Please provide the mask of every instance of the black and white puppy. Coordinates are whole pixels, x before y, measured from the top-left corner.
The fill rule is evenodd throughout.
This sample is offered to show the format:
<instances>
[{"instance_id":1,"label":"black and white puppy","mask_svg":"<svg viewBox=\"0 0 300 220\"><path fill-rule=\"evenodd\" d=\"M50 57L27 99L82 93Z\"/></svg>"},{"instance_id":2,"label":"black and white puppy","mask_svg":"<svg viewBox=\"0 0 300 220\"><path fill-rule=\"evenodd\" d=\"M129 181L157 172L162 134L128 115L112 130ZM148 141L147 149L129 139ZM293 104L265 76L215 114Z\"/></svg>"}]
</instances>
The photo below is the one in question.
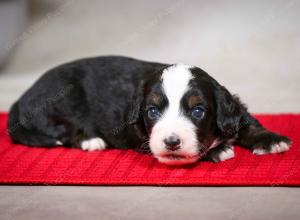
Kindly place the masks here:
<instances>
[{"instance_id":1,"label":"black and white puppy","mask_svg":"<svg viewBox=\"0 0 300 220\"><path fill-rule=\"evenodd\" d=\"M160 162L172 165L177 165L193 163L201 159L206 159L216 162L221 161L234 157L233 144L248 148L255 154L277 153L287 151L290 147L291 142L287 137L268 131L254 118L248 113L246 108L237 97L230 94L226 88L222 86L205 72L197 67L181 64L172 65L142 61L130 58L115 56L105 56L94 58L84 59L59 66L49 71L38 80L11 108L9 115L9 134L14 142L34 146L44 146L49 147L59 145L80 148L84 150L102 150L106 148L132 148L145 152L151 152Z\"/></svg>"}]
</instances>

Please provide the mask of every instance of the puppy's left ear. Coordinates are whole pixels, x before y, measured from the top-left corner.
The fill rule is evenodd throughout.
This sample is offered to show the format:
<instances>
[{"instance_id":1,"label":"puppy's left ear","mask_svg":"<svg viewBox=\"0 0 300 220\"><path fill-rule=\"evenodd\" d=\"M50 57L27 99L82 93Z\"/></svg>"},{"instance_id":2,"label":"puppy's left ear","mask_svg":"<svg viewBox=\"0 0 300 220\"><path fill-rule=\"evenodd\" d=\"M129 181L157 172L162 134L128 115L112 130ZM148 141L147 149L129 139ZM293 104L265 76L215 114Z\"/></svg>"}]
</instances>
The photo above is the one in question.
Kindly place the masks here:
<instances>
[{"instance_id":1,"label":"puppy's left ear","mask_svg":"<svg viewBox=\"0 0 300 220\"><path fill-rule=\"evenodd\" d=\"M243 113L246 111L246 107L241 103L238 97L232 95L225 87L218 85L218 86L215 93L216 103L216 108L217 106L216 113L217 126L219 133L219 135L228 138L234 137L240 128L240 125Z\"/></svg>"}]
</instances>

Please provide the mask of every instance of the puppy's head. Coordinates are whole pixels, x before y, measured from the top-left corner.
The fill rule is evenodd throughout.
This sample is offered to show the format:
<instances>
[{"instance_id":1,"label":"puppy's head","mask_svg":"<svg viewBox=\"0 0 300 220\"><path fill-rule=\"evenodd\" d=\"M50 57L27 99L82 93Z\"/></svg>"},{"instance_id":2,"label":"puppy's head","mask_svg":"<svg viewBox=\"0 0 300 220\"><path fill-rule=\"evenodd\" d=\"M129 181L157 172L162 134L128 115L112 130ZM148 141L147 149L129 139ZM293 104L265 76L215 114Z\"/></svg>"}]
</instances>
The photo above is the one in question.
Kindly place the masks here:
<instances>
[{"instance_id":1,"label":"puppy's head","mask_svg":"<svg viewBox=\"0 0 300 220\"><path fill-rule=\"evenodd\" d=\"M233 97L225 88L221 86L205 72L198 68L180 64L165 67L161 72L151 76L149 79L142 82L138 89L135 97L131 114L131 121L142 123L149 137L149 146L152 153L160 162L172 165L177 165L193 163L202 158L210 149L214 147L223 139L228 139L234 136L238 129L241 115L242 107L238 100Z\"/></svg>"}]
</instances>

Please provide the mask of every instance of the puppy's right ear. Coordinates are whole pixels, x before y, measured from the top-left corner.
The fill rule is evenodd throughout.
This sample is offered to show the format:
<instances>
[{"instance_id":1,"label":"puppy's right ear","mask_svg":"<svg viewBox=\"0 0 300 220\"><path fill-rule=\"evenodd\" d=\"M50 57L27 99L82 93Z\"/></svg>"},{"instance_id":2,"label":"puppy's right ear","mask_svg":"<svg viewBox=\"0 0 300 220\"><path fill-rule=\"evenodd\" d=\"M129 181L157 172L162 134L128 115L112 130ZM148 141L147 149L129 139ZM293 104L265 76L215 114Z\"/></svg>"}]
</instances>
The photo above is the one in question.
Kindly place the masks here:
<instances>
[{"instance_id":1,"label":"puppy's right ear","mask_svg":"<svg viewBox=\"0 0 300 220\"><path fill-rule=\"evenodd\" d=\"M141 116L142 112L142 108L144 100L145 81L141 81L137 86L128 109L128 111L127 120L129 124L133 124L136 123Z\"/></svg>"},{"instance_id":2,"label":"puppy's right ear","mask_svg":"<svg viewBox=\"0 0 300 220\"><path fill-rule=\"evenodd\" d=\"M128 127L126 128L127 130L128 137L130 137L130 145L137 150L144 150L140 148L144 142L145 143L148 137L143 118L143 105L145 94L145 81L142 81L138 86L137 84L134 94L127 110L126 122L127 122Z\"/></svg>"}]
</instances>

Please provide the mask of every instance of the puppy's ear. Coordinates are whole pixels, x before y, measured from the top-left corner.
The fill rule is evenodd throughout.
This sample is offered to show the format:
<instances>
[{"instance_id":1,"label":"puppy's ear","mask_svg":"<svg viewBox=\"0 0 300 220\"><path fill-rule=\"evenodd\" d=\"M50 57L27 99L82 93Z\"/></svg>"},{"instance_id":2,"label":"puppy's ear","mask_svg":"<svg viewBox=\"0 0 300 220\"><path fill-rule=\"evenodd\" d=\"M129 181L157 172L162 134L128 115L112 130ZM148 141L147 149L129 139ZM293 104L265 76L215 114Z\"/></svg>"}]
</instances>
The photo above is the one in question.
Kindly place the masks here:
<instances>
[{"instance_id":1,"label":"puppy's ear","mask_svg":"<svg viewBox=\"0 0 300 220\"><path fill-rule=\"evenodd\" d=\"M233 137L238 131L240 127L240 124L243 113L246 109L246 108L240 101L238 97L231 95L229 91L224 87L219 85L215 93L216 103L216 115L217 127L220 135L224 137L229 138Z\"/></svg>"},{"instance_id":2,"label":"puppy's ear","mask_svg":"<svg viewBox=\"0 0 300 220\"><path fill-rule=\"evenodd\" d=\"M143 80L136 88L130 104L127 110L127 116L126 121L128 125L127 130L128 137L130 137L130 142L129 140L131 147L132 147L139 151L142 150L141 147L146 141L147 139L147 134L143 118L142 119L143 115L142 109L144 100L145 92L145 83Z\"/></svg>"},{"instance_id":3,"label":"puppy's ear","mask_svg":"<svg viewBox=\"0 0 300 220\"><path fill-rule=\"evenodd\" d=\"M143 80L136 88L130 104L128 110L127 121L129 124L133 124L136 123L141 116L142 112L142 107L144 99L144 89L145 83Z\"/></svg>"}]
</instances>

